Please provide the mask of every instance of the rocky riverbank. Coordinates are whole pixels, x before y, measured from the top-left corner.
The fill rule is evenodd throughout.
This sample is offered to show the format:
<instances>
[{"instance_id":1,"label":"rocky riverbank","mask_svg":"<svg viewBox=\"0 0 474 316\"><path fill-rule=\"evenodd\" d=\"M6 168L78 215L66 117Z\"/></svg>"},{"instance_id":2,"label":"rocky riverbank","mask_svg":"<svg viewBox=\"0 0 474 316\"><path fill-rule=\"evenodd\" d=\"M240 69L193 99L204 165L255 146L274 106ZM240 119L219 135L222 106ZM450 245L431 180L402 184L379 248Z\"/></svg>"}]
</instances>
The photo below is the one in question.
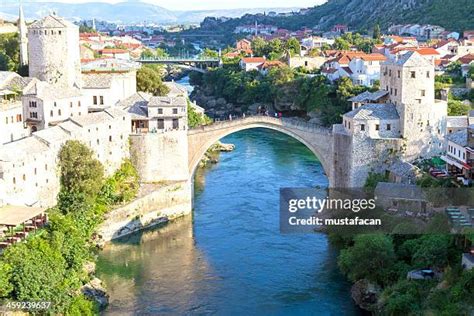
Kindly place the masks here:
<instances>
[{"instance_id":1,"label":"rocky riverbank","mask_svg":"<svg viewBox=\"0 0 474 316\"><path fill-rule=\"evenodd\" d=\"M234 150L235 149L235 145L231 144L226 144L222 143L219 141L209 148L204 155L203 159L200 161L199 166L201 168L208 166L208 165L218 163L219 159L219 154L222 152L229 152Z\"/></svg>"}]
</instances>

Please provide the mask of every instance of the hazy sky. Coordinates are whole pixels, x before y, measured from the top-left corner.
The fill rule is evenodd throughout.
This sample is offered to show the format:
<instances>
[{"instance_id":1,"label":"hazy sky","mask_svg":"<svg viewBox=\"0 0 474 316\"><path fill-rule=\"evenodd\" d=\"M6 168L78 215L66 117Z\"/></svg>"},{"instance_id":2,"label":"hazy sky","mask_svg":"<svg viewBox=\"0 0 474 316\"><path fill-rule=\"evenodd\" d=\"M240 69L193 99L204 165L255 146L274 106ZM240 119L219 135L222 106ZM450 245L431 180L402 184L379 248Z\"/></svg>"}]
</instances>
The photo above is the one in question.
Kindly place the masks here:
<instances>
[{"instance_id":1,"label":"hazy sky","mask_svg":"<svg viewBox=\"0 0 474 316\"><path fill-rule=\"evenodd\" d=\"M145 0L143 1L151 3L173 10L200 10L219 9L242 8L253 8L276 7L310 7L324 2L327 0ZM44 2L50 1L53 2L76 3L81 2L109 2L107 3L123 2L124 1L110 0L38 0ZM28 2L39 1L37 0L22 0L25 6ZM5 0L10 3L19 1L11 0ZM130 0L134 2L138 0Z\"/></svg>"}]
</instances>

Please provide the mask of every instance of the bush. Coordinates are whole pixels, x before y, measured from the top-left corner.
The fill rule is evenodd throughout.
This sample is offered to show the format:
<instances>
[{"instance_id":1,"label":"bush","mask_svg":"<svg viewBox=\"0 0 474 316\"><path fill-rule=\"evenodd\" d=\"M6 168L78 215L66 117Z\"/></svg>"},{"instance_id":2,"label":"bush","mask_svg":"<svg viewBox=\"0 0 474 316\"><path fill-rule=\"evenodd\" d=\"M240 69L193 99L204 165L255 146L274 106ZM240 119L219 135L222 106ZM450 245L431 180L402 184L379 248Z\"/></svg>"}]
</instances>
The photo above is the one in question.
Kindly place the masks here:
<instances>
[{"instance_id":1,"label":"bush","mask_svg":"<svg viewBox=\"0 0 474 316\"><path fill-rule=\"evenodd\" d=\"M355 281L363 278L381 285L386 282L386 276L389 271L389 267L395 262L395 254L392 240L389 236L372 234L370 235L359 235L355 237L353 246L341 251L338 262L342 272L346 274L350 280Z\"/></svg>"}]
</instances>

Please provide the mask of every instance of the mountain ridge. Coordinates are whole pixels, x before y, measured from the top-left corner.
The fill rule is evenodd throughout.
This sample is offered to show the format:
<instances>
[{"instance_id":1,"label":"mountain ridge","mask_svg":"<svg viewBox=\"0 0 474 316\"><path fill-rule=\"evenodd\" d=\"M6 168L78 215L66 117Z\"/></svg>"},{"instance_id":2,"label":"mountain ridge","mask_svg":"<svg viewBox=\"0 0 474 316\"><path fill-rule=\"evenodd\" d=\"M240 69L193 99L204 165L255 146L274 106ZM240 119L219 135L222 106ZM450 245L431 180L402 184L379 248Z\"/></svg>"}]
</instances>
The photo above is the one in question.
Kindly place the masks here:
<instances>
[{"instance_id":1,"label":"mountain ridge","mask_svg":"<svg viewBox=\"0 0 474 316\"><path fill-rule=\"evenodd\" d=\"M239 17L247 13L262 13L266 11L288 12L299 8L252 8L204 10L174 11L147 2L139 1L127 1L116 3L90 2L82 3L46 2L32 2L23 6L25 16L27 20L37 19L54 11L58 14L66 18L75 20L88 19L94 18L110 22L125 23L134 23L146 21L160 24L183 23L198 23L208 16L227 16L232 18ZM0 16L6 19L15 19L18 15L18 4L14 3L6 3L0 9Z\"/></svg>"}]
</instances>

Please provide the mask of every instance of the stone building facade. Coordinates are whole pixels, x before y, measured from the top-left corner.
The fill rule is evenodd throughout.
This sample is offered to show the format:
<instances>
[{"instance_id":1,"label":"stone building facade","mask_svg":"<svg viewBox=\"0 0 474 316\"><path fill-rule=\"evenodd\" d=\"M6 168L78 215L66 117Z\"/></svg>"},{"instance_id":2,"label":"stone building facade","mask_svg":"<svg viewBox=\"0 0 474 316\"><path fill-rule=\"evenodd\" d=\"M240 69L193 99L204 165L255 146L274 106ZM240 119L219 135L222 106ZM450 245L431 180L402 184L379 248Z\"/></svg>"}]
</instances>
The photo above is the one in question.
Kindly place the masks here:
<instances>
[{"instance_id":1,"label":"stone building facade","mask_svg":"<svg viewBox=\"0 0 474 316\"><path fill-rule=\"evenodd\" d=\"M117 170L124 159L129 157L129 136L130 117L126 112L116 109L97 113L92 113L82 117L72 118L55 126L33 133L33 135L20 140L3 145L0 152L0 205L5 204L50 207L55 205L60 186L59 185L58 154L61 147L67 140L79 140L93 150L97 158L104 166L108 175Z\"/></svg>"},{"instance_id":2,"label":"stone building facade","mask_svg":"<svg viewBox=\"0 0 474 316\"><path fill-rule=\"evenodd\" d=\"M415 52L411 52L404 55L398 60L385 62L381 67L381 91L374 93L368 93L352 98L353 110L343 115L343 124L333 126L334 144L334 167L336 172L347 173L339 180L338 186L353 187L360 187L364 185L367 176L370 172L383 173L396 161L412 161L418 158L425 158L442 153L446 147L443 140L446 130L447 102L434 99L434 66L431 62Z\"/></svg>"},{"instance_id":3,"label":"stone building facade","mask_svg":"<svg viewBox=\"0 0 474 316\"><path fill-rule=\"evenodd\" d=\"M79 48L79 27L54 14L51 14L35 22L28 26L28 46L29 76L34 77L52 84L69 87L80 87L81 83L80 51Z\"/></svg>"}]
</instances>

